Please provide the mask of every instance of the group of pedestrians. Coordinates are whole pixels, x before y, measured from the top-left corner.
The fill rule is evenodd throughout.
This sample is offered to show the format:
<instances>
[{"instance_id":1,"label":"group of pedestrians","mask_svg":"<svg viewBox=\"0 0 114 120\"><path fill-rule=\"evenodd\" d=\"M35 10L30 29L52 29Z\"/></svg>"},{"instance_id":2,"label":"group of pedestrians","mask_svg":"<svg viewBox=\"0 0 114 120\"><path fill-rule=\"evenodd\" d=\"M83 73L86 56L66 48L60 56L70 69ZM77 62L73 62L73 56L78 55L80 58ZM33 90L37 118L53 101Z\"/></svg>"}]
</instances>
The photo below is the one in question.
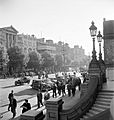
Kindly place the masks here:
<instances>
[{"instance_id":1,"label":"group of pedestrians","mask_svg":"<svg viewBox=\"0 0 114 120\"><path fill-rule=\"evenodd\" d=\"M13 119L16 115L17 101L14 97L14 93L12 89L11 93L9 93L8 98L9 100L8 111L11 111L13 115L13 117L12 117ZM37 108L41 108L40 107L46 104L46 101L50 98L50 94L47 89L44 95L44 103L43 105L42 99L43 101L43 96L41 91L39 88L36 97L37 95ZM19 107L22 108L22 113L23 113L31 109L31 104L27 101L29 100L25 99L24 103Z\"/></svg>"},{"instance_id":2,"label":"group of pedestrians","mask_svg":"<svg viewBox=\"0 0 114 120\"><path fill-rule=\"evenodd\" d=\"M70 77L68 81L67 87L68 93L69 98L71 95L74 96L75 96L76 87L73 83L73 79L72 81L73 78Z\"/></svg>"},{"instance_id":3,"label":"group of pedestrians","mask_svg":"<svg viewBox=\"0 0 114 120\"><path fill-rule=\"evenodd\" d=\"M76 86L78 86L80 91L80 87L81 82L80 81L82 80L77 79L75 76L75 74L72 78L69 74L69 77L67 81L67 85L66 82L66 80L62 79L61 80L57 80L57 82L53 84L52 91L53 92L52 97L54 97L52 98L57 97L57 92L58 90L58 95L61 96L61 95L64 96L66 95L66 87L67 89L69 98L71 96L75 96ZM45 105L47 100L50 98L50 94L46 88L46 91L43 97L41 90L42 89L38 89L37 96L36 94L37 98L37 108L41 108L40 107ZM9 102L8 111L10 111L10 109L13 114L13 119L16 115L17 100L14 98L14 94L12 89L11 94L10 92L8 96ZM22 113L23 113L31 109L31 105L26 98L25 101L25 102L19 107L24 109L22 109ZM43 100L44 97L44 103L43 103L42 99Z\"/></svg>"},{"instance_id":4,"label":"group of pedestrians","mask_svg":"<svg viewBox=\"0 0 114 120\"><path fill-rule=\"evenodd\" d=\"M9 112L11 108L11 112L13 113L13 117L12 117L13 119L16 115L17 100L14 98L13 90L12 89L11 94L10 92L8 96L9 102L8 110Z\"/></svg>"},{"instance_id":5,"label":"group of pedestrians","mask_svg":"<svg viewBox=\"0 0 114 120\"><path fill-rule=\"evenodd\" d=\"M13 119L16 115L17 101L14 97L14 93L12 89L11 93L9 93L8 98L9 100L8 111L11 111L13 115L13 117L12 117ZM25 102L19 107L24 109L22 109L22 113L23 113L31 109L31 105L26 98L25 101Z\"/></svg>"},{"instance_id":6,"label":"group of pedestrians","mask_svg":"<svg viewBox=\"0 0 114 120\"><path fill-rule=\"evenodd\" d=\"M80 88L81 80L78 76L77 78L75 72L73 76L68 75L70 76L69 77L65 79L59 78L59 80L57 80L56 84L54 84L52 88L53 92L53 97L57 97L57 90L58 92L59 97L60 95L65 96L66 95L66 91L67 89L68 93L69 98L71 96L75 96L76 90L77 85L80 91Z\"/></svg>"}]
</instances>

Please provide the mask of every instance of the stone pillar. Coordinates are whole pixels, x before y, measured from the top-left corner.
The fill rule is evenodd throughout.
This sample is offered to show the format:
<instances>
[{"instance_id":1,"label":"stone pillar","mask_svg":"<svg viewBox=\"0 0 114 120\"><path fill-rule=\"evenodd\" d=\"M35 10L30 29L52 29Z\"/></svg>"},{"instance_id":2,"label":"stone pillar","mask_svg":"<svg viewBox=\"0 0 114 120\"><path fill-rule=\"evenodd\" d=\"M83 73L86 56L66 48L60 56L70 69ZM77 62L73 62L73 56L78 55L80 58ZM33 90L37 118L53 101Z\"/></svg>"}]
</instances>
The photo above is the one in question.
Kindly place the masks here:
<instances>
[{"instance_id":1,"label":"stone pillar","mask_svg":"<svg viewBox=\"0 0 114 120\"><path fill-rule=\"evenodd\" d=\"M8 49L9 47L9 33L8 35L7 46Z\"/></svg>"},{"instance_id":2,"label":"stone pillar","mask_svg":"<svg viewBox=\"0 0 114 120\"><path fill-rule=\"evenodd\" d=\"M14 43L13 38L13 34L11 34L11 47L13 47L13 41Z\"/></svg>"},{"instance_id":3,"label":"stone pillar","mask_svg":"<svg viewBox=\"0 0 114 120\"><path fill-rule=\"evenodd\" d=\"M88 87L88 83L84 83L82 84L81 85L81 97L85 95L87 91Z\"/></svg>"},{"instance_id":4,"label":"stone pillar","mask_svg":"<svg viewBox=\"0 0 114 120\"><path fill-rule=\"evenodd\" d=\"M89 71L88 69L89 76L90 76L94 75L98 77L99 81L98 86L99 84L99 88L100 90L102 86L101 73L101 69L98 61L96 60L98 59L92 59L92 60L89 65Z\"/></svg>"},{"instance_id":5,"label":"stone pillar","mask_svg":"<svg viewBox=\"0 0 114 120\"><path fill-rule=\"evenodd\" d=\"M63 102L61 97L57 98L51 98L48 100L46 102L47 116L47 120L60 120L59 117L60 119L59 113L62 109L62 106Z\"/></svg>"},{"instance_id":6,"label":"stone pillar","mask_svg":"<svg viewBox=\"0 0 114 120\"><path fill-rule=\"evenodd\" d=\"M20 119L18 120L43 120L45 116L43 115L43 111L30 110L20 115Z\"/></svg>"}]
</instances>

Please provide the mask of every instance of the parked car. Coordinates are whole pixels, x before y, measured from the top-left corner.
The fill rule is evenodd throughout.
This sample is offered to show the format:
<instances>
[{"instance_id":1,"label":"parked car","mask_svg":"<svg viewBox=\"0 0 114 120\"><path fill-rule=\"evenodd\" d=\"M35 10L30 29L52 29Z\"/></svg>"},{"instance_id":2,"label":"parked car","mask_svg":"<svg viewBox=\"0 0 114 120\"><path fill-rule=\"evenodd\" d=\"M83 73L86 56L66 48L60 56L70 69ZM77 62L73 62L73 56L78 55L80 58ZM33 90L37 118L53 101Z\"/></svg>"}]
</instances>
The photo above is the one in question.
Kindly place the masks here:
<instances>
[{"instance_id":1,"label":"parked car","mask_svg":"<svg viewBox=\"0 0 114 120\"><path fill-rule=\"evenodd\" d=\"M30 83L30 79L26 77L23 77L21 78L16 81L15 82L16 87L18 85L23 85L24 83L28 83L29 84Z\"/></svg>"},{"instance_id":2,"label":"parked car","mask_svg":"<svg viewBox=\"0 0 114 120\"><path fill-rule=\"evenodd\" d=\"M42 91L46 91L46 89L51 90L52 89L51 85L46 83L44 80L45 79L35 79L34 81L33 79L31 86L32 88L37 90L40 89Z\"/></svg>"}]
</instances>

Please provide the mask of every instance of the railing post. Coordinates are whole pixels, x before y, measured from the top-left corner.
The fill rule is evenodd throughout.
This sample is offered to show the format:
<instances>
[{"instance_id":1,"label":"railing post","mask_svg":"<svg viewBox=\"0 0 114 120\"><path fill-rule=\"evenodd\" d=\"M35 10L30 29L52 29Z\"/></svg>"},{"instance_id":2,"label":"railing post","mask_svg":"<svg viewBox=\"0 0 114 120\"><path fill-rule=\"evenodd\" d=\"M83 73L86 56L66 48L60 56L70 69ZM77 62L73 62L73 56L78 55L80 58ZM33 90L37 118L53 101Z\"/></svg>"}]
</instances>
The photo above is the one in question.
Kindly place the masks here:
<instances>
[{"instance_id":1,"label":"railing post","mask_svg":"<svg viewBox=\"0 0 114 120\"><path fill-rule=\"evenodd\" d=\"M59 113L62 109L62 107L63 101L61 97L57 98L50 98L50 99L46 101L46 106L47 114L46 112L47 116L46 115L47 119L45 120L60 120L59 117L60 119L59 114Z\"/></svg>"},{"instance_id":2,"label":"railing post","mask_svg":"<svg viewBox=\"0 0 114 120\"><path fill-rule=\"evenodd\" d=\"M43 120L45 116L43 115L43 111L31 110L28 111L20 115L20 119L18 120Z\"/></svg>"},{"instance_id":3,"label":"railing post","mask_svg":"<svg viewBox=\"0 0 114 120\"><path fill-rule=\"evenodd\" d=\"M80 94L81 97L85 95L87 91L88 87L88 83L84 83L82 84L81 85L81 96Z\"/></svg>"}]
</instances>

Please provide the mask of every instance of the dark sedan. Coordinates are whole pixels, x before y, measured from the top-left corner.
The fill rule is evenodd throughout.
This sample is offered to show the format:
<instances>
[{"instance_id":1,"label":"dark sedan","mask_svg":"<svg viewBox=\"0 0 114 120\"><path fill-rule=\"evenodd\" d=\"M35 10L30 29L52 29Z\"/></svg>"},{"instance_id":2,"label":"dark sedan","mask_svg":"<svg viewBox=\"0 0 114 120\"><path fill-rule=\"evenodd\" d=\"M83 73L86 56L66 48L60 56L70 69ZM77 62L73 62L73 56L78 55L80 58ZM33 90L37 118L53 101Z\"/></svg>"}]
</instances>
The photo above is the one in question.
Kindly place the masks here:
<instances>
[{"instance_id":1,"label":"dark sedan","mask_svg":"<svg viewBox=\"0 0 114 120\"><path fill-rule=\"evenodd\" d=\"M18 85L23 85L24 83L28 83L29 84L30 83L30 79L26 77L23 77L21 78L16 81L15 82L16 87Z\"/></svg>"}]
</instances>

